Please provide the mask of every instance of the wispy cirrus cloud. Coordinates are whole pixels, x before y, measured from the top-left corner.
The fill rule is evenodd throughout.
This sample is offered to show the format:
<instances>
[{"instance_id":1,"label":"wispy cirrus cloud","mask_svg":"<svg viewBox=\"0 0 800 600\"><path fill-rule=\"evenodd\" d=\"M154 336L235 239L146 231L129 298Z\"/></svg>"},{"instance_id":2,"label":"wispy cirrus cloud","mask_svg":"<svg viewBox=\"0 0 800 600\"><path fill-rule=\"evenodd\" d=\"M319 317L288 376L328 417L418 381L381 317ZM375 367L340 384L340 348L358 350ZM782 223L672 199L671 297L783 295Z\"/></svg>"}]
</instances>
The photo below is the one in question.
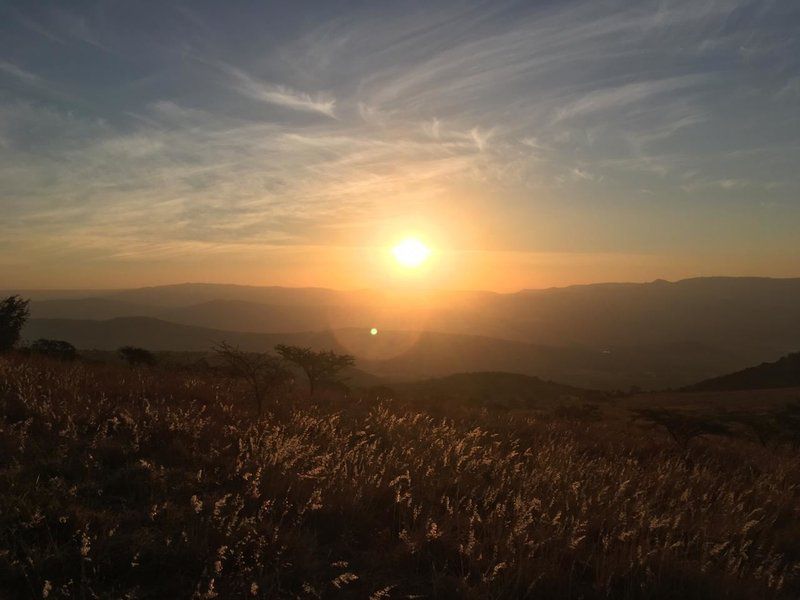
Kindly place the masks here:
<instances>
[{"instance_id":1,"label":"wispy cirrus cloud","mask_svg":"<svg viewBox=\"0 0 800 600\"><path fill-rule=\"evenodd\" d=\"M0 59L0 72L29 84L40 84L42 80L39 76L24 69L23 69L16 65L7 61Z\"/></svg>"},{"instance_id":2,"label":"wispy cirrus cloud","mask_svg":"<svg viewBox=\"0 0 800 600\"><path fill-rule=\"evenodd\" d=\"M335 119L335 100L322 94L317 95L312 97L310 94L292 89L286 85L267 83L258 80L237 68L225 64L224 69L235 80L236 88L241 94L258 101L289 108L295 110L322 114Z\"/></svg>"},{"instance_id":3,"label":"wispy cirrus cloud","mask_svg":"<svg viewBox=\"0 0 800 600\"><path fill-rule=\"evenodd\" d=\"M745 0L699 3L688 0L628 1L553 3L405 3L401 6L352 4L341 11L303 17L256 5L234 15L217 8L158 8L159 30L119 7L73 15L21 8L0 26L17 51L0 57L0 76L22 83L0 97L0 202L8 218L0 221L0 234L8 237L21 226L34 238L89 239L116 255L157 254L174 242L176 254L200 247L351 244L359 240L356 224L404 222L410 214L437 221L458 204L491 232L486 244L532 251L646 249L675 242L687 228L682 206L691 204L696 223L735 222L752 192L783 207L782 224L800 219L792 207L800 185L795 167L800 129L796 116L796 82L800 76L800 43L790 33L791 7ZM59 35L55 40L30 34L39 25ZM42 43L51 43L55 50L42 61ZM467 221L455 217L454 231Z\"/></svg>"},{"instance_id":4,"label":"wispy cirrus cloud","mask_svg":"<svg viewBox=\"0 0 800 600\"><path fill-rule=\"evenodd\" d=\"M640 105L646 102L650 105L657 96L674 94L692 86L709 85L709 75L685 75L658 80L635 82L588 91L575 100L556 110L556 122L578 117L584 117L598 113L625 110L634 105Z\"/></svg>"}]
</instances>

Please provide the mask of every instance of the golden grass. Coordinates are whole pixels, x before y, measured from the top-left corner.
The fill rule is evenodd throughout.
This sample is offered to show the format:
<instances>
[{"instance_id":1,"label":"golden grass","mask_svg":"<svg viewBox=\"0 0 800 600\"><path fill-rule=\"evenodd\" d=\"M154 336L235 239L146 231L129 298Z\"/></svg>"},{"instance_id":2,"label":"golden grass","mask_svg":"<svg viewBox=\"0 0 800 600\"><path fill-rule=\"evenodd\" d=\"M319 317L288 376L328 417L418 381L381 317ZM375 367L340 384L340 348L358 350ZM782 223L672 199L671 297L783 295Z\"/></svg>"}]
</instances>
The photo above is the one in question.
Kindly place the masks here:
<instances>
[{"instance_id":1,"label":"golden grass","mask_svg":"<svg viewBox=\"0 0 800 600\"><path fill-rule=\"evenodd\" d=\"M619 420L585 423L488 413L441 418L418 409L360 399L328 409L298 403L255 422L237 385L213 377L9 358L0 360L0 597L155 598L408 598L797 598L800 592L800 453L790 447L763 447L743 439L695 439L684 449L664 433Z\"/></svg>"}]
</instances>

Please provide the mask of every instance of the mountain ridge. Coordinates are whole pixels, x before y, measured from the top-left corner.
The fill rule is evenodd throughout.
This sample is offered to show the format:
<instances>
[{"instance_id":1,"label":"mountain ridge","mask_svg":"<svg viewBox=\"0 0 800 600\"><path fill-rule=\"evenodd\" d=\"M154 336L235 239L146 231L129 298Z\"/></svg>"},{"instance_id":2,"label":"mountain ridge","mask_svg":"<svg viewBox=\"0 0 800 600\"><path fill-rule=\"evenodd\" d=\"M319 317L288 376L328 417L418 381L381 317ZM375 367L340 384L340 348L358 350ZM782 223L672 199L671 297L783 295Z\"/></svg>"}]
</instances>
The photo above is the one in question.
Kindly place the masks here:
<instances>
[{"instance_id":1,"label":"mountain ridge","mask_svg":"<svg viewBox=\"0 0 800 600\"><path fill-rule=\"evenodd\" d=\"M748 365L744 358L694 342L665 345L603 348L584 346L549 346L483 336L423 331L382 331L374 337L364 328L286 333L268 333L236 332L178 324L148 317L122 317L108 320L30 319L23 330L23 339L48 338L66 340L80 349L114 350L122 345L138 345L152 350L177 351L209 351L213 343L224 340L251 351L269 351L279 342L355 354L359 367L375 375L400 379L417 379L473 371L506 371L541 377L581 387L604 389L625 389L633 385L653 389L687 384Z\"/></svg>"},{"instance_id":2,"label":"mountain ridge","mask_svg":"<svg viewBox=\"0 0 800 600\"><path fill-rule=\"evenodd\" d=\"M685 387L681 391L693 392L698 391L724 391L770 389L800 387L800 352L794 352L780 358L773 362L766 362L730 373L707 379Z\"/></svg>"},{"instance_id":3,"label":"mountain ridge","mask_svg":"<svg viewBox=\"0 0 800 600\"><path fill-rule=\"evenodd\" d=\"M117 288L37 288L11 287L0 289L0 294L46 294L51 295L64 294L74 297L75 294L88 294L82 297L105 296L135 290L153 290L173 288L200 287L219 287L253 289L326 291L342 293L353 293L374 291L374 288L364 288L344 289L313 286L260 285L208 282L196 282L188 281L179 283ZM516 291L504 292L478 289L472 290L449 290L432 288L425 291L432 292L470 293L481 293L501 295L514 295L523 293L595 287L616 286L643 286L663 284L675 285L688 282L705 281L753 281L800 282L800 277L735 276L727 276L709 275L670 280L659 278L650 281L634 282L621 281L584 283L538 288L522 288Z\"/></svg>"}]
</instances>

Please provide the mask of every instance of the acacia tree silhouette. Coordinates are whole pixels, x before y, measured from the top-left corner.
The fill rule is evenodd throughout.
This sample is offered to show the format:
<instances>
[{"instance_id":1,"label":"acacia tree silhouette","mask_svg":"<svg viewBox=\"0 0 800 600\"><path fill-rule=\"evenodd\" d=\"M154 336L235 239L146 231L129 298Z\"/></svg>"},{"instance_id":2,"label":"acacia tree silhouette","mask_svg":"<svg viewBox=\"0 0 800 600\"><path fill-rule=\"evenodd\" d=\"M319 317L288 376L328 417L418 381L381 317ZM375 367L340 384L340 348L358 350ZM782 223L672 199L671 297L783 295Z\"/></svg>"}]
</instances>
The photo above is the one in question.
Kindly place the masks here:
<instances>
[{"instance_id":1,"label":"acacia tree silhouette","mask_svg":"<svg viewBox=\"0 0 800 600\"><path fill-rule=\"evenodd\" d=\"M251 389L254 402L259 418L263 409L263 401L266 395L274 390L290 378L290 374L276 357L263 353L248 353L223 341L213 346L214 351L218 357L224 364L229 374L246 380Z\"/></svg>"},{"instance_id":2,"label":"acacia tree silhouette","mask_svg":"<svg viewBox=\"0 0 800 600\"><path fill-rule=\"evenodd\" d=\"M355 364L355 357L345 354L338 354L332 351L314 351L308 348L279 344L275 348L278 353L284 360L297 366L304 372L309 382L309 393L312 398L320 383L338 381L339 373L345 368Z\"/></svg>"},{"instance_id":3,"label":"acacia tree silhouette","mask_svg":"<svg viewBox=\"0 0 800 600\"><path fill-rule=\"evenodd\" d=\"M22 327L29 317L29 300L24 300L18 295L14 295L6 298L0 302L0 352L4 352L12 349L19 340Z\"/></svg>"},{"instance_id":4,"label":"acacia tree silhouette","mask_svg":"<svg viewBox=\"0 0 800 600\"><path fill-rule=\"evenodd\" d=\"M153 353L146 349L132 346L124 346L117 350L118 355L129 364L133 366L143 365L148 366L154 366L158 362L156 357Z\"/></svg>"},{"instance_id":5,"label":"acacia tree silhouette","mask_svg":"<svg viewBox=\"0 0 800 600\"><path fill-rule=\"evenodd\" d=\"M60 360L68 361L75 360L78 356L77 350L73 345L66 341L40 338L34 341L30 346L30 351L37 354Z\"/></svg>"}]
</instances>

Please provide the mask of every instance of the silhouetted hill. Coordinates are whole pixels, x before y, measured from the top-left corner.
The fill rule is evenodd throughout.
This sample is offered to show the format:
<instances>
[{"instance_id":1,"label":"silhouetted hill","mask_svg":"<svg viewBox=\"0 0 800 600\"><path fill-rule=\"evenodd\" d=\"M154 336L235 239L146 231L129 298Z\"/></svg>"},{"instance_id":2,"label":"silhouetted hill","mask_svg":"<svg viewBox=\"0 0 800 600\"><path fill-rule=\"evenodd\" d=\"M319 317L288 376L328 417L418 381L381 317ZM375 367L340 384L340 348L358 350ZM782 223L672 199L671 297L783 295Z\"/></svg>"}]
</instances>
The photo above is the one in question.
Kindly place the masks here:
<instances>
[{"instance_id":1,"label":"silhouetted hill","mask_svg":"<svg viewBox=\"0 0 800 600\"><path fill-rule=\"evenodd\" d=\"M354 312L354 309L313 305L286 305L264 304L239 300L215 300L184 306L160 306L103 298L87 298L78 300L74 299L35 301L31 303L31 317L36 318L59 318L104 320L113 318L146 316L181 324L234 331L270 333L297 332L330 328L332 320L342 326L356 326L362 319L360 310L357 316L348 322L346 311Z\"/></svg>"},{"instance_id":2,"label":"silhouetted hill","mask_svg":"<svg viewBox=\"0 0 800 600\"><path fill-rule=\"evenodd\" d=\"M650 389L684 385L726 370L740 368L742 364L737 356L694 343L635 346L590 347L586 346L549 346L480 336L430 332L381 330L377 336L372 336L366 328L332 329L313 332L259 333L230 331L184 325L147 317L134 317L105 320L31 319L22 331L24 339L48 338L66 340L81 349L113 350L124 345L135 345L158 351L208 351L213 343L224 340L252 351L269 351L279 342L355 354L360 368L386 379L405 380L442 376L460 372L503 371L532 375L584 387L604 389L626 389L633 384Z\"/></svg>"},{"instance_id":3,"label":"silhouetted hill","mask_svg":"<svg viewBox=\"0 0 800 600\"><path fill-rule=\"evenodd\" d=\"M314 288L259 287L207 284L187 284L118 291L80 301L72 293L62 292L70 301L32 302L32 316L44 318L107 318L129 316L151 316L178 323L218 329L269 333L353 327L441 332L484 336L552 346L636 347L696 343L735 355L740 366L779 356L800 347L800 279L736 278L697 278L672 283L661 280L643 284L599 284L501 294L487 292L395 291L339 291Z\"/></svg>"},{"instance_id":4,"label":"silhouetted hill","mask_svg":"<svg viewBox=\"0 0 800 600\"><path fill-rule=\"evenodd\" d=\"M272 304L311 305L336 304L345 292L321 288L292 288L273 286L249 286L225 284L187 283L181 284L149 287L118 291L108 295L109 298L122 301L155 305L165 307L173 307L191 305L216 300L232 300Z\"/></svg>"},{"instance_id":5,"label":"silhouetted hill","mask_svg":"<svg viewBox=\"0 0 800 600\"><path fill-rule=\"evenodd\" d=\"M31 302L30 307L31 317L36 318L65 319L80 319L103 320L120 317L157 316L163 309L154 306L100 297L93 297L89 298L72 298L41 300L35 300Z\"/></svg>"},{"instance_id":6,"label":"silhouetted hill","mask_svg":"<svg viewBox=\"0 0 800 600\"><path fill-rule=\"evenodd\" d=\"M208 351L214 343L224 340L250 351L262 351L270 349L277 343L289 343L313 346L335 345L335 339L328 333L264 334L226 331L184 325L148 317L120 317L106 320L52 319L30 319L23 329L23 337L27 339L48 338L65 340L82 349L114 350L124 345L140 346L155 351Z\"/></svg>"},{"instance_id":7,"label":"silhouetted hill","mask_svg":"<svg viewBox=\"0 0 800 600\"><path fill-rule=\"evenodd\" d=\"M280 332L297 332L322 329L361 328L377 326L382 329L417 330L435 329L455 333L466 333L520 340L514 328L492 317L484 317L475 307L476 298L483 297L483 293L415 294L411 296L369 292L331 292L329 296L321 291L284 288L247 288L243 295L258 298L262 301L247 300L227 297L230 291L227 285L218 290L223 297L190 304L176 305L169 304L181 297L186 300L197 299L191 292L195 286L181 289L161 299L149 287L146 294L138 294L138 290L108 298L34 300L31 304L31 316L37 318L109 319L119 317L148 316L183 324L226 330L269 333ZM207 296L214 286L202 286L200 296ZM146 304L142 300L149 300L167 303ZM119 298L133 296L137 302Z\"/></svg>"},{"instance_id":8,"label":"silhouetted hill","mask_svg":"<svg viewBox=\"0 0 800 600\"><path fill-rule=\"evenodd\" d=\"M530 319L525 330L527 336L543 343L552 343L555 339L564 344L641 344L674 342L691 340L711 345L739 344L751 348L783 349L784 353L796 347L800 341L800 279L738 278L709 277L683 280L673 283L661 280L643 284L599 284L523 292L504 299L512 314L527 313Z\"/></svg>"},{"instance_id":9,"label":"silhouetted hill","mask_svg":"<svg viewBox=\"0 0 800 600\"><path fill-rule=\"evenodd\" d=\"M767 362L729 374L709 379L683 388L686 391L716 391L761 389L793 387L800 387L800 351L783 357L774 362Z\"/></svg>"},{"instance_id":10,"label":"silhouetted hill","mask_svg":"<svg viewBox=\"0 0 800 600\"><path fill-rule=\"evenodd\" d=\"M734 278L697 278L673 283L661 280L643 284L599 284L501 294L488 292L373 290L340 291L315 288L293 288L203 284L186 284L104 292L82 299L68 291L34 293L30 311L35 319L78 319L82 322L29 326L47 338L66 328L81 347L107 347L105 335L117 345L132 343L163 350L207 349L209 338L223 337L260 350L269 342L313 339L354 353L376 373L393 378L432 377L456 372L496 370L530 374L586 386L607 389L637 385L648 389L677 387L766 360L773 360L800 347L800 279ZM170 325L141 322L139 326L123 321L100 326L89 320L148 316ZM382 332L375 340L365 334L373 326ZM253 337L245 334L280 334L276 337ZM196 329L174 329L175 325L192 326Z\"/></svg>"}]
</instances>

